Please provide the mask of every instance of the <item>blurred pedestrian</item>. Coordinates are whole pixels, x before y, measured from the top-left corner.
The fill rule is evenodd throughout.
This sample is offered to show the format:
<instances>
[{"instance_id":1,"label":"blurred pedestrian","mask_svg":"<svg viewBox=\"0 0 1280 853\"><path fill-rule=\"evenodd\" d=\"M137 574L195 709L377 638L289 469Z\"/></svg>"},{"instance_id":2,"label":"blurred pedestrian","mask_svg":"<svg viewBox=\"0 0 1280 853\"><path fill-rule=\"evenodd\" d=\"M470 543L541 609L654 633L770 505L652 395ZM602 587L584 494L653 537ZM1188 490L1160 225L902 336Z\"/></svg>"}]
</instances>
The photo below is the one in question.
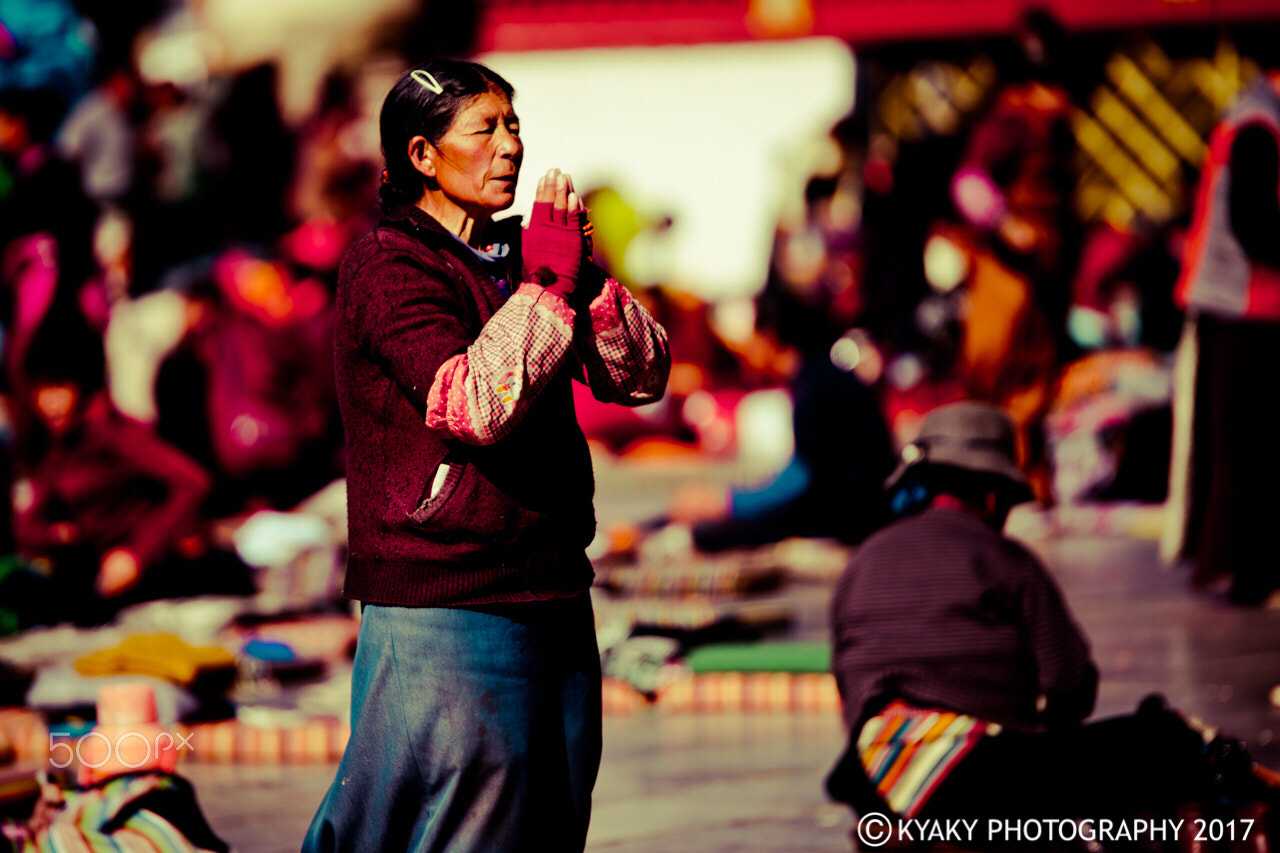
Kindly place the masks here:
<instances>
[{"instance_id":1,"label":"blurred pedestrian","mask_svg":"<svg viewBox=\"0 0 1280 853\"><path fill-rule=\"evenodd\" d=\"M529 224L492 218L513 203L524 150L510 84L488 68L466 61L436 59L401 76L382 106L381 133L386 165L382 222L350 250L340 271L336 347L339 398L347 433L350 549L345 595L364 603L353 681L352 735L336 777L303 843L306 851L352 850L583 850L600 754L600 668L588 589L594 573L584 553L595 532L591 459L572 407L571 378L583 377L598 398L635 406L661 397L670 365L665 333L620 285L587 264L586 215L567 175L552 169L539 183Z\"/></svg>"},{"instance_id":2,"label":"blurred pedestrian","mask_svg":"<svg viewBox=\"0 0 1280 853\"><path fill-rule=\"evenodd\" d=\"M1071 112L1069 53L1065 30L1051 13L1037 8L1021 15L1014 32L1014 52L1001 67L1005 82L971 130L950 186L952 201L972 236L969 280L959 357L961 372L970 395L998 404L1012 417L1018 430L1016 456L1031 478L1032 491L1045 503L1050 499L1048 464L1043 449L1043 420L1050 403L1055 368L1074 357L1075 347L1066 331L1070 284L1079 242L1079 227L1070 204L1074 180L1071 166L1074 147L1069 121Z\"/></svg>"},{"instance_id":3,"label":"blurred pedestrian","mask_svg":"<svg viewBox=\"0 0 1280 853\"><path fill-rule=\"evenodd\" d=\"M1263 77L1244 90L1211 135L1175 299L1189 313L1195 345L1195 380L1177 389L1174 406L1188 409L1188 417L1174 417L1180 433L1174 444L1186 450L1174 464L1190 474L1181 478L1175 505L1191 504L1185 536L1186 551L1197 554L1193 582L1204 585L1223 575L1231 577L1229 599L1241 605L1261 605L1280 585L1280 563L1271 526L1280 511L1280 458L1262 449L1280 415L1280 401L1264 381L1280 352L1280 203L1280 81Z\"/></svg>"},{"instance_id":4,"label":"blurred pedestrian","mask_svg":"<svg viewBox=\"0 0 1280 853\"><path fill-rule=\"evenodd\" d=\"M83 193L77 167L61 156L52 141L66 106L51 89L16 90L0 90L0 172L13 178L6 191L0 186L0 281L6 289L3 311L6 327L5 357L10 381L17 394L15 370L21 363L30 338L56 300L72 305L86 303L85 292L94 286L96 270L93 251L93 227L98 213L95 204Z\"/></svg>"},{"instance_id":5,"label":"blurred pedestrian","mask_svg":"<svg viewBox=\"0 0 1280 853\"><path fill-rule=\"evenodd\" d=\"M134 120L140 84L134 71L126 66L106 71L96 87L77 101L72 107L57 133L56 144L62 155L79 166L83 189L87 196L102 205L120 204L133 187L136 147Z\"/></svg>"}]
</instances>

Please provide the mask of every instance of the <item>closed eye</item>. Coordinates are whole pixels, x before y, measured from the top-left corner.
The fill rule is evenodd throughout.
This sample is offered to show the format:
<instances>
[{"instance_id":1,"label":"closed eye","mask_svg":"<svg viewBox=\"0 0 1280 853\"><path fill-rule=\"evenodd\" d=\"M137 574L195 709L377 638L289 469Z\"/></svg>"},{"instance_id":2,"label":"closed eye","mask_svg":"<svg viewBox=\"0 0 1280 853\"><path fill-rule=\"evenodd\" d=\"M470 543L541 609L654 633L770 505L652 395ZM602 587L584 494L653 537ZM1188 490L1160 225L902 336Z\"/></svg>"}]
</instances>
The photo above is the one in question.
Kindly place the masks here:
<instances>
[{"instance_id":1,"label":"closed eye","mask_svg":"<svg viewBox=\"0 0 1280 853\"><path fill-rule=\"evenodd\" d=\"M496 132L497 124L487 125L473 132L477 135L491 135ZM506 126L507 131L513 136L519 137L519 126L517 122Z\"/></svg>"}]
</instances>

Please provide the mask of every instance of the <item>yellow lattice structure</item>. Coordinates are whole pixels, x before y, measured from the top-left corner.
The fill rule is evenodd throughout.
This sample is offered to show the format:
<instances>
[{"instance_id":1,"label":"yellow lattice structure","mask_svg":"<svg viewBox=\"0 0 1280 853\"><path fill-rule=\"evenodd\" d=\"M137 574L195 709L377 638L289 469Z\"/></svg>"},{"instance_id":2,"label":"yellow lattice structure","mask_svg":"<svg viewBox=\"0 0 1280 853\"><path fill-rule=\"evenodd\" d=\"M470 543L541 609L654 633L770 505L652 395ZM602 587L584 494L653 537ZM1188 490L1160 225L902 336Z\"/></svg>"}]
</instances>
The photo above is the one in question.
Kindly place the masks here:
<instances>
[{"instance_id":1,"label":"yellow lattice structure","mask_svg":"<svg viewBox=\"0 0 1280 853\"><path fill-rule=\"evenodd\" d=\"M1079 175L1075 198L1076 212L1085 222L1106 221L1122 229L1139 220L1162 225L1185 209L1188 199L1187 176L1200 166L1205 152L1205 139L1223 109L1257 69L1251 62L1241 57L1229 40L1220 41L1214 56L1175 60L1170 58L1153 39L1144 36L1117 50L1107 62L1104 81L1086 103L1073 110L1072 127L1078 147Z\"/></svg>"}]
</instances>

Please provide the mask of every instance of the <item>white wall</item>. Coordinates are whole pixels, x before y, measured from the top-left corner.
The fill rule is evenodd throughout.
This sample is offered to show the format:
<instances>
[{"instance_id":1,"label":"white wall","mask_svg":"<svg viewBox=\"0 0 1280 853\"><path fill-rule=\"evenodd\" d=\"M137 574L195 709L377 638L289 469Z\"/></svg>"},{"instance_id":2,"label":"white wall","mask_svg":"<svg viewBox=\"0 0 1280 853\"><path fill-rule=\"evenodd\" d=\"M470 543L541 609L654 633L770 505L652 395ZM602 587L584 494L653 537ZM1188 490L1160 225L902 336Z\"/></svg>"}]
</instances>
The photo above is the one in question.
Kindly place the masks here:
<instances>
[{"instance_id":1,"label":"white wall","mask_svg":"<svg viewBox=\"0 0 1280 853\"><path fill-rule=\"evenodd\" d=\"M480 58L513 83L527 152L514 211L527 214L539 176L552 166L571 173L579 190L608 183L644 214L673 216L674 226L648 254L654 277L711 299L750 294L763 284L774 227L786 201L798 199L807 177L823 157L829 157L828 130L853 107L854 61L848 46L833 39L748 43L744 44L493 54Z\"/></svg>"}]
</instances>

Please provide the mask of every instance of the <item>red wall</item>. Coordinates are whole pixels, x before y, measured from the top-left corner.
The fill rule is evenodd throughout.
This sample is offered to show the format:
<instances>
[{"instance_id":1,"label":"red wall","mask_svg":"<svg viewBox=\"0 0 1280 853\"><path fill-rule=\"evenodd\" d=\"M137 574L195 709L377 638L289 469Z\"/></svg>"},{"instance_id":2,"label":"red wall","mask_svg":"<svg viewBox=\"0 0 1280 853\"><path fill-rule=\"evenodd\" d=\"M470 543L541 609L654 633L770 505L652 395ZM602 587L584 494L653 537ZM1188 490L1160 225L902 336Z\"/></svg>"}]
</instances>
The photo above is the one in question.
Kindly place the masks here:
<instances>
[{"instance_id":1,"label":"red wall","mask_svg":"<svg viewBox=\"0 0 1280 853\"><path fill-rule=\"evenodd\" d=\"M484 52L634 45L685 44L740 41L774 37L835 36L857 45L891 40L986 35L1008 32L1021 11L1034 5L1052 10L1069 30L1216 24L1250 21L1280 21L1280 0L997 0L792 0L790 17L769 22L753 12L755 6L777 10L783 3L742 0L585 0L490 0L482 5L478 48Z\"/></svg>"}]
</instances>

